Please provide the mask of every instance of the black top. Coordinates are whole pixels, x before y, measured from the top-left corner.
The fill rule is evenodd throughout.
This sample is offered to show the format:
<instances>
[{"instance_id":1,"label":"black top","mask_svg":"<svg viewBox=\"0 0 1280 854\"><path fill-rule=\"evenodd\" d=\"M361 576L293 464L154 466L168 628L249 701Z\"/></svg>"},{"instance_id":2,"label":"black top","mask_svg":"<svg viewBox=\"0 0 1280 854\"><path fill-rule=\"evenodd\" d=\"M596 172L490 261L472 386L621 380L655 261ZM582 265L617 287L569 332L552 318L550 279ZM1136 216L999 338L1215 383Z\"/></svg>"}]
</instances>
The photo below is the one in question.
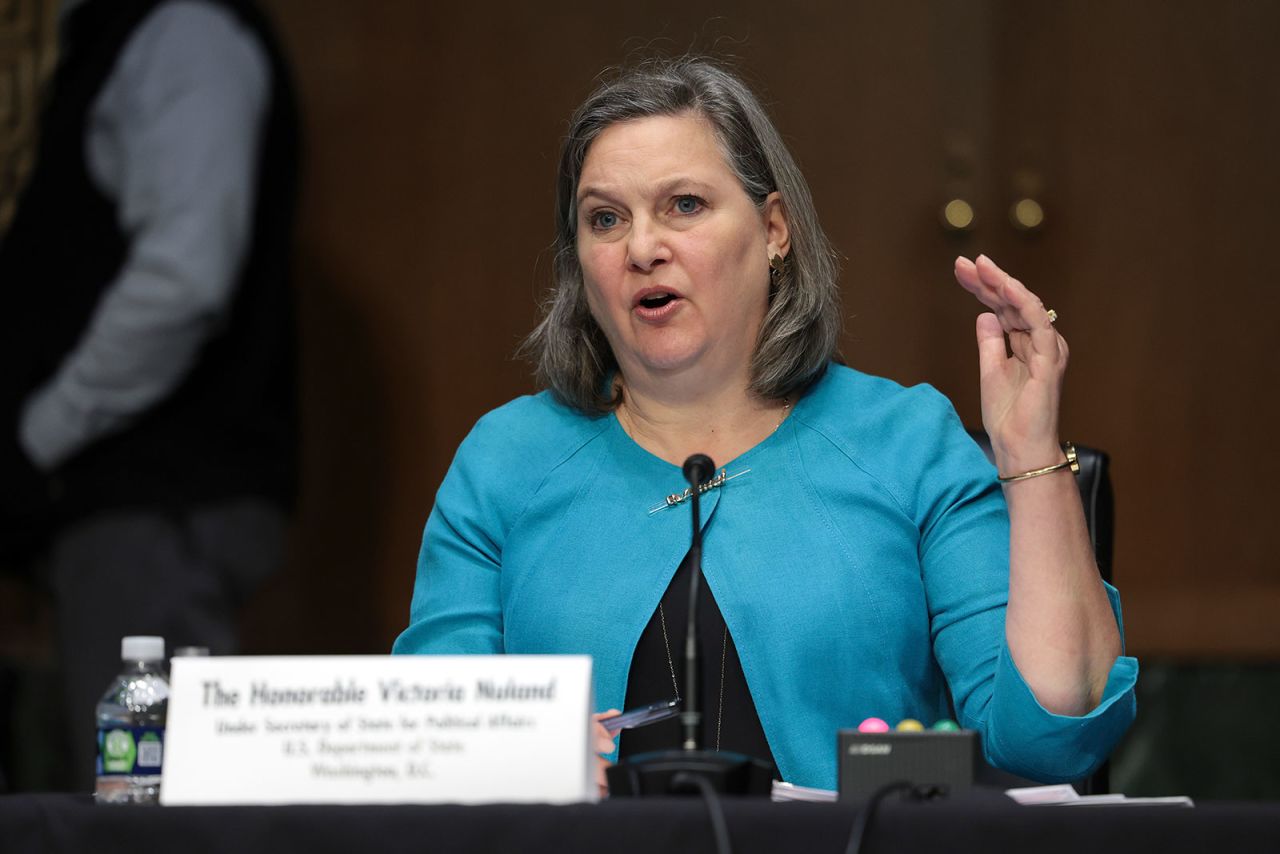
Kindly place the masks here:
<instances>
[{"instance_id":1,"label":"black top","mask_svg":"<svg viewBox=\"0 0 1280 854\"><path fill-rule=\"evenodd\" d=\"M702 664L699 702L702 713L701 749L737 752L775 765L733 641L710 589L704 579L699 596L699 642ZM684 647L687 627L689 581L692 573L690 560L686 555L662 598L659 611L655 610L635 649L629 673L625 705L629 709L681 696L685 685ZM683 741L683 727L678 717L621 733L619 759L645 752L680 748Z\"/></svg>"}]
</instances>

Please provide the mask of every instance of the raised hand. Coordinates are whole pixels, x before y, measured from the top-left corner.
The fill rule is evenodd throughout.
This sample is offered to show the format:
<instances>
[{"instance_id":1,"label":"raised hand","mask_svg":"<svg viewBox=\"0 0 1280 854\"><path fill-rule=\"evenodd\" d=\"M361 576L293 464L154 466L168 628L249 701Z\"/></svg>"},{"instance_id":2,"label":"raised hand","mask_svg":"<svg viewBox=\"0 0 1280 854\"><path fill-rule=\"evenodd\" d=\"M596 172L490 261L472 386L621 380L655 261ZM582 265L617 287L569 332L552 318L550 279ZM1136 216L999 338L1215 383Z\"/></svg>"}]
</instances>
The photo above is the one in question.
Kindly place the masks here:
<instances>
[{"instance_id":1,"label":"raised hand","mask_svg":"<svg viewBox=\"0 0 1280 854\"><path fill-rule=\"evenodd\" d=\"M1058 436L1059 402L1069 352L1065 339L1054 329L1052 319L1040 298L982 254L974 262L960 256L955 263L956 280L990 310L979 315L976 322L983 422L992 442L1000 472L1007 474L1048 466L1063 459Z\"/></svg>"},{"instance_id":2,"label":"raised hand","mask_svg":"<svg viewBox=\"0 0 1280 854\"><path fill-rule=\"evenodd\" d=\"M1098 572L1076 485L1065 468L1054 473L1008 484L1005 491L1010 523L1010 578L1005 630L1009 649L1016 666L1041 705L1056 714L1077 716L1094 709L1104 695L1110 672L1121 651L1120 633ZM976 326L980 366L983 421L991 440L999 472L1010 477L1057 464L1065 458L1058 440L1059 402L1069 350L1040 299L983 255L972 261L959 257L955 264L956 280L990 310L978 316Z\"/></svg>"}]
</instances>

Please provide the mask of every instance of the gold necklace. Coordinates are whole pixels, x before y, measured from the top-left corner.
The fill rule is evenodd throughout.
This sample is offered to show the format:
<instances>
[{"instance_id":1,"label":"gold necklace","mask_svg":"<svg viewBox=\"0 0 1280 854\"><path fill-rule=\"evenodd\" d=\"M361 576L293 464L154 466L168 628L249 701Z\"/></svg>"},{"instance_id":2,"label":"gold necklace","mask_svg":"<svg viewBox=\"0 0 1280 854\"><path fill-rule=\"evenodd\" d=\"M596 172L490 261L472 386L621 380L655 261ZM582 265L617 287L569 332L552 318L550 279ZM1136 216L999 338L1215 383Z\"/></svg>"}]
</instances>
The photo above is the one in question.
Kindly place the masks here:
<instances>
[{"instance_id":1,"label":"gold necklace","mask_svg":"<svg viewBox=\"0 0 1280 854\"><path fill-rule=\"evenodd\" d=\"M722 640L722 654L717 717L715 751L719 751L721 747L721 735L723 716L723 707L725 680L725 672L727 660L727 624L724 629ZM667 632L665 624L665 615L661 601L658 609L660 621L674 692L677 700L681 699Z\"/></svg>"},{"instance_id":2,"label":"gold necklace","mask_svg":"<svg viewBox=\"0 0 1280 854\"><path fill-rule=\"evenodd\" d=\"M728 630L726 623L722 637L722 655L720 671L716 728L715 750L720 752L722 730ZM681 697L674 666L665 620L665 613L660 600L658 609L665 650L676 699L680 701ZM698 487L699 494L704 494L712 489L721 487L729 480L749 472L751 469L744 469L730 476L723 468L716 477ZM650 510L650 515L661 510L684 502L692 496L692 487L687 487L683 492L670 495L663 502ZM769 435L775 434L786 418L791 406L790 397L784 397L781 414Z\"/></svg>"}]
</instances>

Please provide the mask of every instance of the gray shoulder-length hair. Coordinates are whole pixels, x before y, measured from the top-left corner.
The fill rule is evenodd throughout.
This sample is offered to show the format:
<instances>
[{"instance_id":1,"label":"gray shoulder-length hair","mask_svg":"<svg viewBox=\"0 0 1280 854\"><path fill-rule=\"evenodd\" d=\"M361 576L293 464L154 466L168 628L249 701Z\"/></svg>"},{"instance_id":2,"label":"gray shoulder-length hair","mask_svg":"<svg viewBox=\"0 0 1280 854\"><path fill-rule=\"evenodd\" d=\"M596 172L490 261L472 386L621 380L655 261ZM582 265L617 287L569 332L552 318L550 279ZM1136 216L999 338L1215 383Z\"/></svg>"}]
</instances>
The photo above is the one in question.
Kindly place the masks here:
<instances>
[{"instance_id":1,"label":"gray shoulder-length hair","mask_svg":"<svg viewBox=\"0 0 1280 854\"><path fill-rule=\"evenodd\" d=\"M561 151L556 190L556 232L552 291L543 306L543 317L520 350L536 362L537 380L570 406L593 415L610 411L622 401L619 392L606 386L607 377L619 367L605 336L589 311L576 243L577 227L576 191L589 146L609 125L645 117L693 112L711 122L731 168L748 196L761 210L769 193L779 191L790 230L790 250L781 273L772 278L769 306L750 365L751 391L766 400L796 395L822 375L829 361L836 356L841 325L837 256L820 227L807 182L757 98L740 79L704 58L651 60L624 70L600 85L573 114Z\"/></svg>"}]
</instances>

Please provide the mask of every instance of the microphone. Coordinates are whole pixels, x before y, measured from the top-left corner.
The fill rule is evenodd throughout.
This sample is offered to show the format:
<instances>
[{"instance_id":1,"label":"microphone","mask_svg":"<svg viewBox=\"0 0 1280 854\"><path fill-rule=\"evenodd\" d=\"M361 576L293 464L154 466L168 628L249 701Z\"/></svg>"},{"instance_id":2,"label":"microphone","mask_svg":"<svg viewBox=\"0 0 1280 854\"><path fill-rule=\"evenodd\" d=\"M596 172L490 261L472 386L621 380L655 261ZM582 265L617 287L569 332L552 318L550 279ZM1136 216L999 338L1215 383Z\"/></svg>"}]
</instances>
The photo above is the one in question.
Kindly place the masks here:
<instances>
[{"instance_id":1,"label":"microphone","mask_svg":"<svg viewBox=\"0 0 1280 854\"><path fill-rule=\"evenodd\" d=\"M700 503L701 488L713 477L715 463L705 454L694 454L685 461L682 471L690 486L692 533L688 559L691 567L685 649L685 686L680 717L684 732L681 749L640 754L609 767L605 772L612 796L639 796L718 793L769 796L773 767L761 760L730 751L706 751L699 749L701 718L699 707L699 683L701 671L701 653L698 642L698 602L702 577L701 553L702 549Z\"/></svg>"},{"instance_id":2,"label":"microphone","mask_svg":"<svg viewBox=\"0 0 1280 854\"><path fill-rule=\"evenodd\" d=\"M712 477L715 467L714 462L707 455L698 453L688 457L682 467L683 475L690 485L692 529L691 544L689 555L691 564L685 649L685 677L684 709L680 715L684 730L683 749L687 751L699 750L701 715L698 702L701 667L698 628L698 601L702 576L700 499L701 487Z\"/></svg>"},{"instance_id":3,"label":"microphone","mask_svg":"<svg viewBox=\"0 0 1280 854\"><path fill-rule=\"evenodd\" d=\"M704 454L698 453L688 457L684 463L682 469L683 475L688 483L696 490L699 486L711 479L714 473L715 465L711 458Z\"/></svg>"}]
</instances>

